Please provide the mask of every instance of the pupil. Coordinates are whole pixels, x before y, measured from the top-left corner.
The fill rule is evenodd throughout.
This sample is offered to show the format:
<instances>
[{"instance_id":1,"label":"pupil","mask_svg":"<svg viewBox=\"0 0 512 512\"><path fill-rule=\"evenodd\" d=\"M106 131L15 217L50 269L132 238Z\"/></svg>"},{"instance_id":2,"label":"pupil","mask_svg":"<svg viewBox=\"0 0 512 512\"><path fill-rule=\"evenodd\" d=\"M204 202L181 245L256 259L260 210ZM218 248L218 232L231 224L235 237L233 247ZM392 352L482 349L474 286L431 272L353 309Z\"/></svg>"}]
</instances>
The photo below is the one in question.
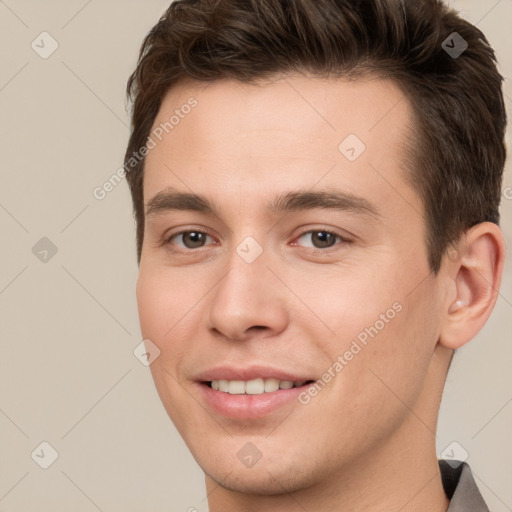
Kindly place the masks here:
<instances>
[{"instance_id":1,"label":"pupil","mask_svg":"<svg viewBox=\"0 0 512 512\"><path fill-rule=\"evenodd\" d=\"M334 240L334 236L330 233L320 231L315 233L316 234L318 239L320 239L320 246L323 247L328 247L332 246L332 243L328 243Z\"/></svg>"},{"instance_id":2,"label":"pupil","mask_svg":"<svg viewBox=\"0 0 512 512\"><path fill-rule=\"evenodd\" d=\"M202 233L196 232L190 232L188 235L189 239L191 240L191 244L184 243L189 247L200 247L203 241L203 238ZM186 239L188 237L185 237L185 241Z\"/></svg>"}]
</instances>

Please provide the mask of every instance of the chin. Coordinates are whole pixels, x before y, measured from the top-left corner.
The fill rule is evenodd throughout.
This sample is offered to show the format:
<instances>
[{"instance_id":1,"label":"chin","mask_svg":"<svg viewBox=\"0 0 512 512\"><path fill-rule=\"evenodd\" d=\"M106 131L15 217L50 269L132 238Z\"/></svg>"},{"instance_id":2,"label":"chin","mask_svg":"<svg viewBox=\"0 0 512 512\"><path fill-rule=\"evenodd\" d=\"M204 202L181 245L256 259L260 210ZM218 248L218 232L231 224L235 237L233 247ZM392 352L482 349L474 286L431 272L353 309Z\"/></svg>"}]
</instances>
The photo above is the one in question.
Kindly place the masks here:
<instances>
[{"instance_id":1,"label":"chin","mask_svg":"<svg viewBox=\"0 0 512 512\"><path fill-rule=\"evenodd\" d=\"M237 459L228 459L210 451L206 457L195 457L206 476L222 487L231 491L251 495L274 496L303 490L313 486L326 477L318 470L318 466L310 462L306 463L286 457L278 453L271 459L263 457L251 467L246 467Z\"/></svg>"},{"instance_id":2,"label":"chin","mask_svg":"<svg viewBox=\"0 0 512 512\"><path fill-rule=\"evenodd\" d=\"M312 474L308 479L306 475L294 473L292 478L288 469L275 469L271 472L262 466L258 468L254 467L249 470L234 470L224 478L217 470L206 474L220 486L231 491L251 495L271 496L280 495L305 489L314 485L315 478Z\"/></svg>"}]
</instances>

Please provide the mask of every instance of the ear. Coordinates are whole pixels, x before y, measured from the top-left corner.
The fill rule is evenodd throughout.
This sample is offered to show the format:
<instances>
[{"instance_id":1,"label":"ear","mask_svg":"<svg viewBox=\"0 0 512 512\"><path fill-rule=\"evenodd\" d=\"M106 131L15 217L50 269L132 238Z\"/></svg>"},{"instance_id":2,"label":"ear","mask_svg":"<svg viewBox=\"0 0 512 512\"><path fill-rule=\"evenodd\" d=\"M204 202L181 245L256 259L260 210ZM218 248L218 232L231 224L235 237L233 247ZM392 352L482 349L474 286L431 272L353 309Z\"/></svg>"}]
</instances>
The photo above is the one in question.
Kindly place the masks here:
<instances>
[{"instance_id":1,"label":"ear","mask_svg":"<svg viewBox=\"0 0 512 512\"><path fill-rule=\"evenodd\" d=\"M448 277L448 286L449 292L445 307L445 316L441 329L439 341L441 345L451 349L458 349L475 337L482 328L489 317L497 300L500 288L505 258L505 245L501 230L496 224L485 222L476 225L467 231L461 238L456 247L456 256L450 259Z\"/></svg>"}]
</instances>

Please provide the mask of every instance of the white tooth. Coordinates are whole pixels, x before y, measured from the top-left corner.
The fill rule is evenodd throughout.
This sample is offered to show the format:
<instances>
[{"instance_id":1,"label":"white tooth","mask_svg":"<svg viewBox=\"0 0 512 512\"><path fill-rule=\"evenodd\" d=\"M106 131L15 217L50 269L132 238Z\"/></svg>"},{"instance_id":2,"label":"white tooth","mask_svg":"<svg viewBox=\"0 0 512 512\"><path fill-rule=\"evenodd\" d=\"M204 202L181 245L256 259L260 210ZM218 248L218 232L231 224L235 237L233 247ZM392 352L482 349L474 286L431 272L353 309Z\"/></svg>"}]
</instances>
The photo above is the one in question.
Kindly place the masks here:
<instances>
[{"instance_id":1,"label":"white tooth","mask_svg":"<svg viewBox=\"0 0 512 512\"><path fill-rule=\"evenodd\" d=\"M245 392L245 381L233 380L229 382L228 393L231 394L244 394Z\"/></svg>"},{"instance_id":2,"label":"white tooth","mask_svg":"<svg viewBox=\"0 0 512 512\"><path fill-rule=\"evenodd\" d=\"M304 385L306 381L299 381L295 382L286 380L282 381L274 378L263 379L261 378L257 378L249 381L233 380L234 381L223 380L215 380L211 381L211 385L212 389L231 394L250 394L254 395L261 394L265 392L273 392L283 388L285 390Z\"/></svg>"},{"instance_id":3,"label":"white tooth","mask_svg":"<svg viewBox=\"0 0 512 512\"><path fill-rule=\"evenodd\" d=\"M245 383L245 392L248 394L260 394L264 392L264 382L262 378L256 378Z\"/></svg>"},{"instance_id":4,"label":"white tooth","mask_svg":"<svg viewBox=\"0 0 512 512\"><path fill-rule=\"evenodd\" d=\"M264 380L264 391L266 392L270 392L277 391L279 388L279 379L269 378Z\"/></svg>"}]
</instances>

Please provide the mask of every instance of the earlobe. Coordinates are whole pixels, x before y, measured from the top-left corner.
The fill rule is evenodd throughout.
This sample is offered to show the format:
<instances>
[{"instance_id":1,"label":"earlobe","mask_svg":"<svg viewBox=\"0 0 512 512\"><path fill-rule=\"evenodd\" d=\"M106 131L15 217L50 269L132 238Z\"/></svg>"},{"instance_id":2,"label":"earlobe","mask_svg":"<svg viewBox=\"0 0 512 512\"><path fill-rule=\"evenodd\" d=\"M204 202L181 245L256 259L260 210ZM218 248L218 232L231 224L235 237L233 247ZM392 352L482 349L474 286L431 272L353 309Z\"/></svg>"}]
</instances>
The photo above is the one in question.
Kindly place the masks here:
<instances>
[{"instance_id":1,"label":"earlobe","mask_svg":"<svg viewBox=\"0 0 512 512\"><path fill-rule=\"evenodd\" d=\"M441 345L453 349L458 349L475 337L490 316L497 299L501 282L505 257L505 247L502 232L496 224L485 222L476 225L467 231L458 244L458 258L449 262L450 270L450 285L455 291L455 297L450 299L446 306L446 312L439 339Z\"/></svg>"}]
</instances>

